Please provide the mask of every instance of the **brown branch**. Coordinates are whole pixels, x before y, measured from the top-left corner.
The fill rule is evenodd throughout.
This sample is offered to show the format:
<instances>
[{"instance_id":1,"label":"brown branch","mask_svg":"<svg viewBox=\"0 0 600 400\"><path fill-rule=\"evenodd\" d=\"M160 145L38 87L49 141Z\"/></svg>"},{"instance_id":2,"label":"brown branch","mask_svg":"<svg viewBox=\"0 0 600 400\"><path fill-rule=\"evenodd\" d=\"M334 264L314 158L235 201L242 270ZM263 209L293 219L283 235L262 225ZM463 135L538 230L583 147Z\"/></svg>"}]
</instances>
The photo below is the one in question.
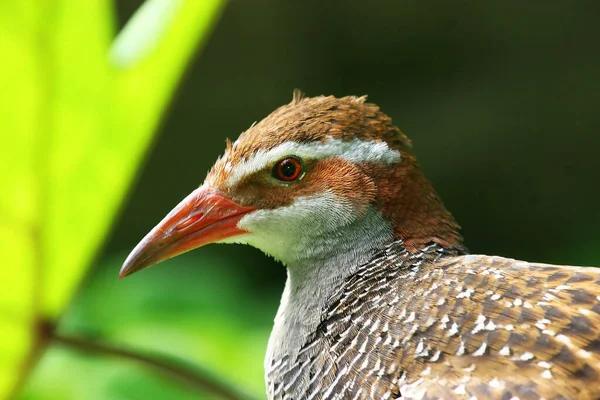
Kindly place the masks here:
<instances>
[{"instance_id":1,"label":"brown branch","mask_svg":"<svg viewBox=\"0 0 600 400\"><path fill-rule=\"evenodd\" d=\"M79 337L63 335L54 332L52 335L52 343L61 344L71 348L93 353L117 357L139 363L171 378L177 379L191 386L204 392L210 392L228 400L248 400L252 399L249 395L242 393L237 389L230 387L226 384L214 378L202 373L195 368L184 365L184 362L178 362L163 355L157 355L143 354L130 349L125 348L104 342L94 341Z\"/></svg>"},{"instance_id":2,"label":"brown branch","mask_svg":"<svg viewBox=\"0 0 600 400\"><path fill-rule=\"evenodd\" d=\"M32 344L22 364L19 368L19 372L16 381L10 389L7 395L7 399L11 400L19 398L19 394L27 382L31 373L44 353L47 347L47 343L45 335L39 332L46 330L46 323L39 321L36 319L33 323L34 327L32 330L33 337L32 338Z\"/></svg>"}]
</instances>

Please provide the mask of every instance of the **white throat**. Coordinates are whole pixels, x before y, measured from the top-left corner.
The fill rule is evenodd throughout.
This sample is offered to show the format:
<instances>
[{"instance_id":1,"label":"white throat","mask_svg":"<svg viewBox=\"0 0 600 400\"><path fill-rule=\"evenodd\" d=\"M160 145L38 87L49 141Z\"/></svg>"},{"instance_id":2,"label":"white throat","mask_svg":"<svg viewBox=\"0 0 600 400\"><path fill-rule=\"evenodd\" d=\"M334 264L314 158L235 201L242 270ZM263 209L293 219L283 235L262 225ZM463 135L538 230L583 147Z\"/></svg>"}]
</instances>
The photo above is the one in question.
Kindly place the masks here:
<instances>
[{"instance_id":1,"label":"white throat","mask_svg":"<svg viewBox=\"0 0 600 400\"><path fill-rule=\"evenodd\" d=\"M309 334L315 332L323 314L323 310L334 291L362 265L370 260L379 248L393 240L392 228L376 209L370 208L362 219L348 225L336 234L321 238L319 248L313 258L299 260L295 263L287 265L288 276L271 336L269 342L265 366L274 358L277 359L286 354L292 356L304 345Z\"/></svg>"},{"instance_id":2,"label":"white throat","mask_svg":"<svg viewBox=\"0 0 600 400\"><path fill-rule=\"evenodd\" d=\"M316 330L325 307L334 290L363 264L370 260L379 247L393 240L393 231L390 223L371 205L358 218L353 206L331 193L322 193L317 196L300 198L289 206L272 210L260 210L249 214L242 219L237 226L253 233L236 237L236 241L252 245L282 261L288 268L288 277L269 343L265 363L267 374L269 363L286 355L293 357L306 341L308 335Z\"/></svg>"}]
</instances>

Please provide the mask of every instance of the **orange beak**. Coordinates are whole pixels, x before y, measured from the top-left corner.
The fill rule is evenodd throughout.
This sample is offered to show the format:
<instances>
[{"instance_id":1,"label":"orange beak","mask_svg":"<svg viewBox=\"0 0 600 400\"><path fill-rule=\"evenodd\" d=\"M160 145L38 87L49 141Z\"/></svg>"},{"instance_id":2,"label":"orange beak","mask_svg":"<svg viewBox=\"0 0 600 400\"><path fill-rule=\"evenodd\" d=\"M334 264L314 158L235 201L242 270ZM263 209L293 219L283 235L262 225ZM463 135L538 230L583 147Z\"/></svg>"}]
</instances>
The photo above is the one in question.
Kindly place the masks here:
<instances>
[{"instance_id":1,"label":"orange beak","mask_svg":"<svg viewBox=\"0 0 600 400\"><path fill-rule=\"evenodd\" d=\"M227 238L242 234L247 232L237 227L239 220L246 214L255 210L255 208L242 206L202 185L183 200L156 226L147 234L128 256L120 271L121 278L160 262L199 247Z\"/></svg>"}]
</instances>

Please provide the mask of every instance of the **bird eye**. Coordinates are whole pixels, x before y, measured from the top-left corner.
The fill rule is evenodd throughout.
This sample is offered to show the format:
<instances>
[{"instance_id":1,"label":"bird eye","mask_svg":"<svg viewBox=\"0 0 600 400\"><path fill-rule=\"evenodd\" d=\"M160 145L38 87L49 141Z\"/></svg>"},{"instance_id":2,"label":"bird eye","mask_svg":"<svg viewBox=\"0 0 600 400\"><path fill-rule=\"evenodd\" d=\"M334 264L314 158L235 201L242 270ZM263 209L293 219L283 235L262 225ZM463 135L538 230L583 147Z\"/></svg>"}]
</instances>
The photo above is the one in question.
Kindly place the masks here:
<instances>
[{"instance_id":1,"label":"bird eye","mask_svg":"<svg viewBox=\"0 0 600 400\"><path fill-rule=\"evenodd\" d=\"M297 159L293 157L287 157L277 162L273 170L273 174L276 179L283 181L290 182L295 180L299 178L302 172L302 166L301 162Z\"/></svg>"}]
</instances>

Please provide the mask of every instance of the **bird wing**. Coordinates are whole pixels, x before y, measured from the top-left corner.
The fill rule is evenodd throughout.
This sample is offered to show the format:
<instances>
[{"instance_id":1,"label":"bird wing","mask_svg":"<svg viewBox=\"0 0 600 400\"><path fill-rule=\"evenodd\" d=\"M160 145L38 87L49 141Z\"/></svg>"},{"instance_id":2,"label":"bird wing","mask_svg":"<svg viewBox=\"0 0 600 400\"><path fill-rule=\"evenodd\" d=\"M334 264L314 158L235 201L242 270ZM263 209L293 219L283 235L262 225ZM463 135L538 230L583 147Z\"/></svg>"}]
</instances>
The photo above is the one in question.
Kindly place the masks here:
<instances>
[{"instance_id":1,"label":"bird wing","mask_svg":"<svg viewBox=\"0 0 600 400\"><path fill-rule=\"evenodd\" d=\"M505 357L489 356L482 357L465 356L461 357L448 357L444 362L433 365L417 380L399 387L400 398L406 400L461 399L573 399L584 400L597 398L597 391L593 392L588 389L586 381L577 378L557 381L550 371L546 372L532 365L520 365L508 362Z\"/></svg>"},{"instance_id":2,"label":"bird wing","mask_svg":"<svg viewBox=\"0 0 600 400\"><path fill-rule=\"evenodd\" d=\"M452 306L441 311L437 306L444 308L441 299L431 299L426 306L442 320L448 315L443 335L430 332L427 336L430 348L442 348L443 356L438 357L438 362L421 364L419 376L399 391L408 399L447 398L536 398L596 399L600 397L600 274L598 269L529 263L498 257L470 255L458 257L436 267L443 270L441 286L446 286L440 292ZM448 327L456 322L455 335L448 335Z\"/></svg>"},{"instance_id":3,"label":"bird wing","mask_svg":"<svg viewBox=\"0 0 600 400\"><path fill-rule=\"evenodd\" d=\"M365 391L373 398L438 399L503 398L509 394L519 398L573 399L600 398L600 269L558 266L523 262L499 257L468 255L444 258L430 263L423 262L415 267L384 261L343 287L343 293L330 311L327 321L322 328L331 345L328 357L336 368L328 369L334 393Z\"/></svg>"}]
</instances>

